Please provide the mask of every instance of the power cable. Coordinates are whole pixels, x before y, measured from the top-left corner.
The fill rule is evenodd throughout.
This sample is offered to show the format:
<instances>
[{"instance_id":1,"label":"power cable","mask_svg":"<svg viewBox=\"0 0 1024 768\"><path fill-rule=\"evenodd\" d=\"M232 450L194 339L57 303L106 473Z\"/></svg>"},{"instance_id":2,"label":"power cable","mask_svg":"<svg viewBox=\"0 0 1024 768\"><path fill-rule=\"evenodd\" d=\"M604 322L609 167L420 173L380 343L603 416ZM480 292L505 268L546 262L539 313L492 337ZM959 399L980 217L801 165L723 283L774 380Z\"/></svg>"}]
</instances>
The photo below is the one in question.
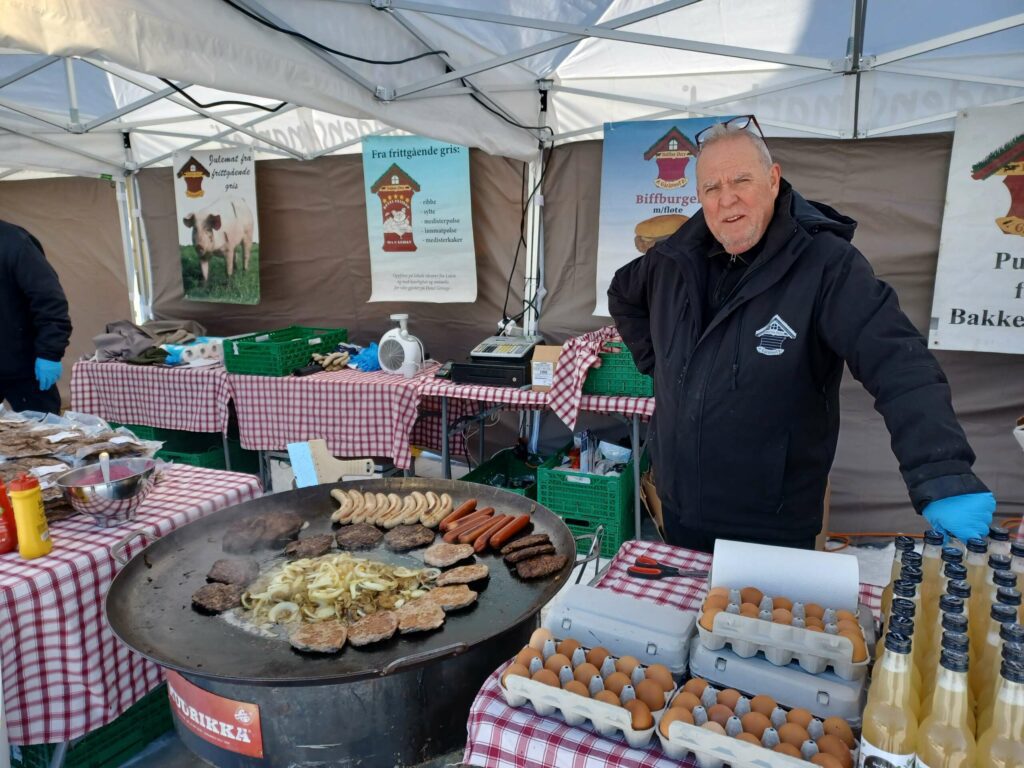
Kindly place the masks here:
<instances>
[{"instance_id":1,"label":"power cable","mask_svg":"<svg viewBox=\"0 0 1024 768\"><path fill-rule=\"evenodd\" d=\"M200 109L210 109L214 107L229 105L237 105L250 107L272 113L276 112L288 104L288 102L281 102L275 107L269 107L251 102L231 100L223 100L204 104L195 99L184 90L169 80L162 77L158 78L165 84L170 87Z\"/></svg>"},{"instance_id":2,"label":"power cable","mask_svg":"<svg viewBox=\"0 0 1024 768\"><path fill-rule=\"evenodd\" d=\"M525 227L528 207L543 183L553 152L553 146L548 148L547 156L542 156L541 169L537 182L527 198L526 193L527 184L526 177L526 164L524 164L521 176L521 208L520 235L506 287L506 292L502 310L503 324L507 325L511 322L516 322L524 316L527 311L526 307L518 314L512 317L508 317L507 310L511 287L518 261L520 250L526 246L525 235ZM527 303L529 307L536 309L536 295L530 297Z\"/></svg>"}]
</instances>

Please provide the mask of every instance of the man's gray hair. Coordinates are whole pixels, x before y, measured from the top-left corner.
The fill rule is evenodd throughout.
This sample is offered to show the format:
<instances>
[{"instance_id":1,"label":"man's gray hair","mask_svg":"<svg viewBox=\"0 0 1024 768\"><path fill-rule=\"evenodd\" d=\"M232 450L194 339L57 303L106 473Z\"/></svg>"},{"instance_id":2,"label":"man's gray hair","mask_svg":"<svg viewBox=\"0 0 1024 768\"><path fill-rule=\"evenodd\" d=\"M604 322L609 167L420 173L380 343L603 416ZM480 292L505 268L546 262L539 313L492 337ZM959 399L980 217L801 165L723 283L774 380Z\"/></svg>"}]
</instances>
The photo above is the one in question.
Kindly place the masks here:
<instances>
[{"instance_id":1,"label":"man's gray hair","mask_svg":"<svg viewBox=\"0 0 1024 768\"><path fill-rule=\"evenodd\" d=\"M719 123L708 129L703 135L700 150L698 157L710 146L722 140L736 136L745 136L757 150L765 170L772 168L773 160L764 140L759 136L744 127L731 126L726 123Z\"/></svg>"}]
</instances>

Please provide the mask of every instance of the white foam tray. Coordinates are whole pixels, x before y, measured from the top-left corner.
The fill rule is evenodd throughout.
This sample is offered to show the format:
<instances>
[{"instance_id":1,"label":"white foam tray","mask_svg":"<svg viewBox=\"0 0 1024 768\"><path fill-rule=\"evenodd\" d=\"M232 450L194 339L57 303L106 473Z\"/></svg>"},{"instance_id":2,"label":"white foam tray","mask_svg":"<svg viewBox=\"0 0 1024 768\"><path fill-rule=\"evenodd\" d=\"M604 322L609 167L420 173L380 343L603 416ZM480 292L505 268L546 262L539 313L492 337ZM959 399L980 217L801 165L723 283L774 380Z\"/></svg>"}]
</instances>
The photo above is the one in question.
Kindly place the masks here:
<instances>
[{"instance_id":1,"label":"white foam tray","mask_svg":"<svg viewBox=\"0 0 1024 768\"><path fill-rule=\"evenodd\" d=\"M750 658L760 651L772 664L786 666L795 659L804 671L818 675L831 665L836 675L846 680L860 680L867 674L869 656L860 662L852 662L853 647L849 638L763 620L722 611L715 615L711 632L702 626L699 618L697 626L701 644L711 650L720 650L728 644L734 653L743 658Z\"/></svg>"}]
</instances>

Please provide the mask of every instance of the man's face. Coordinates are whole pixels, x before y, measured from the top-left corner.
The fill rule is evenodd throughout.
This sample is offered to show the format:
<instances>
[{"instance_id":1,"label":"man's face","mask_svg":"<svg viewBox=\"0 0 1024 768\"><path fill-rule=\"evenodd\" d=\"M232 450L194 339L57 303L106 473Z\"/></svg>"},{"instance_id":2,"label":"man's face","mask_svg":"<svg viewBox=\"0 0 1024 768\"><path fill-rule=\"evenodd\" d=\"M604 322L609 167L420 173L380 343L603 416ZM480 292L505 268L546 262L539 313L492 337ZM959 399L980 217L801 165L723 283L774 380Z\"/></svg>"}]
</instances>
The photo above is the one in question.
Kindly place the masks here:
<instances>
[{"instance_id":1,"label":"man's face","mask_svg":"<svg viewBox=\"0 0 1024 768\"><path fill-rule=\"evenodd\" d=\"M781 169L777 163L766 169L759 153L750 139L743 135L721 139L704 149L699 156L697 168L698 182L698 198L702 206L707 224L715 237L730 255L742 253L756 245L765 232L772 217L781 177Z\"/></svg>"}]
</instances>

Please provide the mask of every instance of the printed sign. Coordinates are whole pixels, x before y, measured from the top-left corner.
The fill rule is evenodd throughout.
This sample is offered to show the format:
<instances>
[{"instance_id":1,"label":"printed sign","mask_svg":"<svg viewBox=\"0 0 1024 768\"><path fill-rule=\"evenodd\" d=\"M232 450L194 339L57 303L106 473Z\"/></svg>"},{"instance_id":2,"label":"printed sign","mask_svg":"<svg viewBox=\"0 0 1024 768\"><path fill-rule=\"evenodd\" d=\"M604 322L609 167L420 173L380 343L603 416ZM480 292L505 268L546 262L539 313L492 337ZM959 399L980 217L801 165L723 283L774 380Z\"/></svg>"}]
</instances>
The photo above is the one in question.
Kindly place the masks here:
<instances>
[{"instance_id":1,"label":"printed sign","mask_svg":"<svg viewBox=\"0 0 1024 768\"><path fill-rule=\"evenodd\" d=\"M1019 354L1024 352L1024 130L1024 106L972 109L958 114L950 165L929 336L930 348Z\"/></svg>"},{"instance_id":2,"label":"printed sign","mask_svg":"<svg viewBox=\"0 0 1024 768\"><path fill-rule=\"evenodd\" d=\"M669 237L699 209L696 188L696 146L693 138L703 129L729 117L716 117L657 121L605 123L602 164L595 315L608 316L607 289L616 270L643 254L657 243Z\"/></svg>"},{"instance_id":3,"label":"printed sign","mask_svg":"<svg viewBox=\"0 0 1024 768\"><path fill-rule=\"evenodd\" d=\"M197 687L175 672L168 670L166 675L171 708L182 724L202 739L223 749L250 757L263 758L263 749L259 707L251 703L236 701L218 696Z\"/></svg>"},{"instance_id":4,"label":"printed sign","mask_svg":"<svg viewBox=\"0 0 1024 768\"><path fill-rule=\"evenodd\" d=\"M469 178L469 150L465 147L412 136L402 137L370 137L363 140L363 163L372 286L370 301L471 302L476 300L477 289Z\"/></svg>"},{"instance_id":5,"label":"printed sign","mask_svg":"<svg viewBox=\"0 0 1024 768\"><path fill-rule=\"evenodd\" d=\"M176 152L173 157L175 194L184 297L189 300L258 305L260 296L259 271L259 237L256 212L255 166L251 149L231 149L227 150Z\"/></svg>"}]
</instances>

